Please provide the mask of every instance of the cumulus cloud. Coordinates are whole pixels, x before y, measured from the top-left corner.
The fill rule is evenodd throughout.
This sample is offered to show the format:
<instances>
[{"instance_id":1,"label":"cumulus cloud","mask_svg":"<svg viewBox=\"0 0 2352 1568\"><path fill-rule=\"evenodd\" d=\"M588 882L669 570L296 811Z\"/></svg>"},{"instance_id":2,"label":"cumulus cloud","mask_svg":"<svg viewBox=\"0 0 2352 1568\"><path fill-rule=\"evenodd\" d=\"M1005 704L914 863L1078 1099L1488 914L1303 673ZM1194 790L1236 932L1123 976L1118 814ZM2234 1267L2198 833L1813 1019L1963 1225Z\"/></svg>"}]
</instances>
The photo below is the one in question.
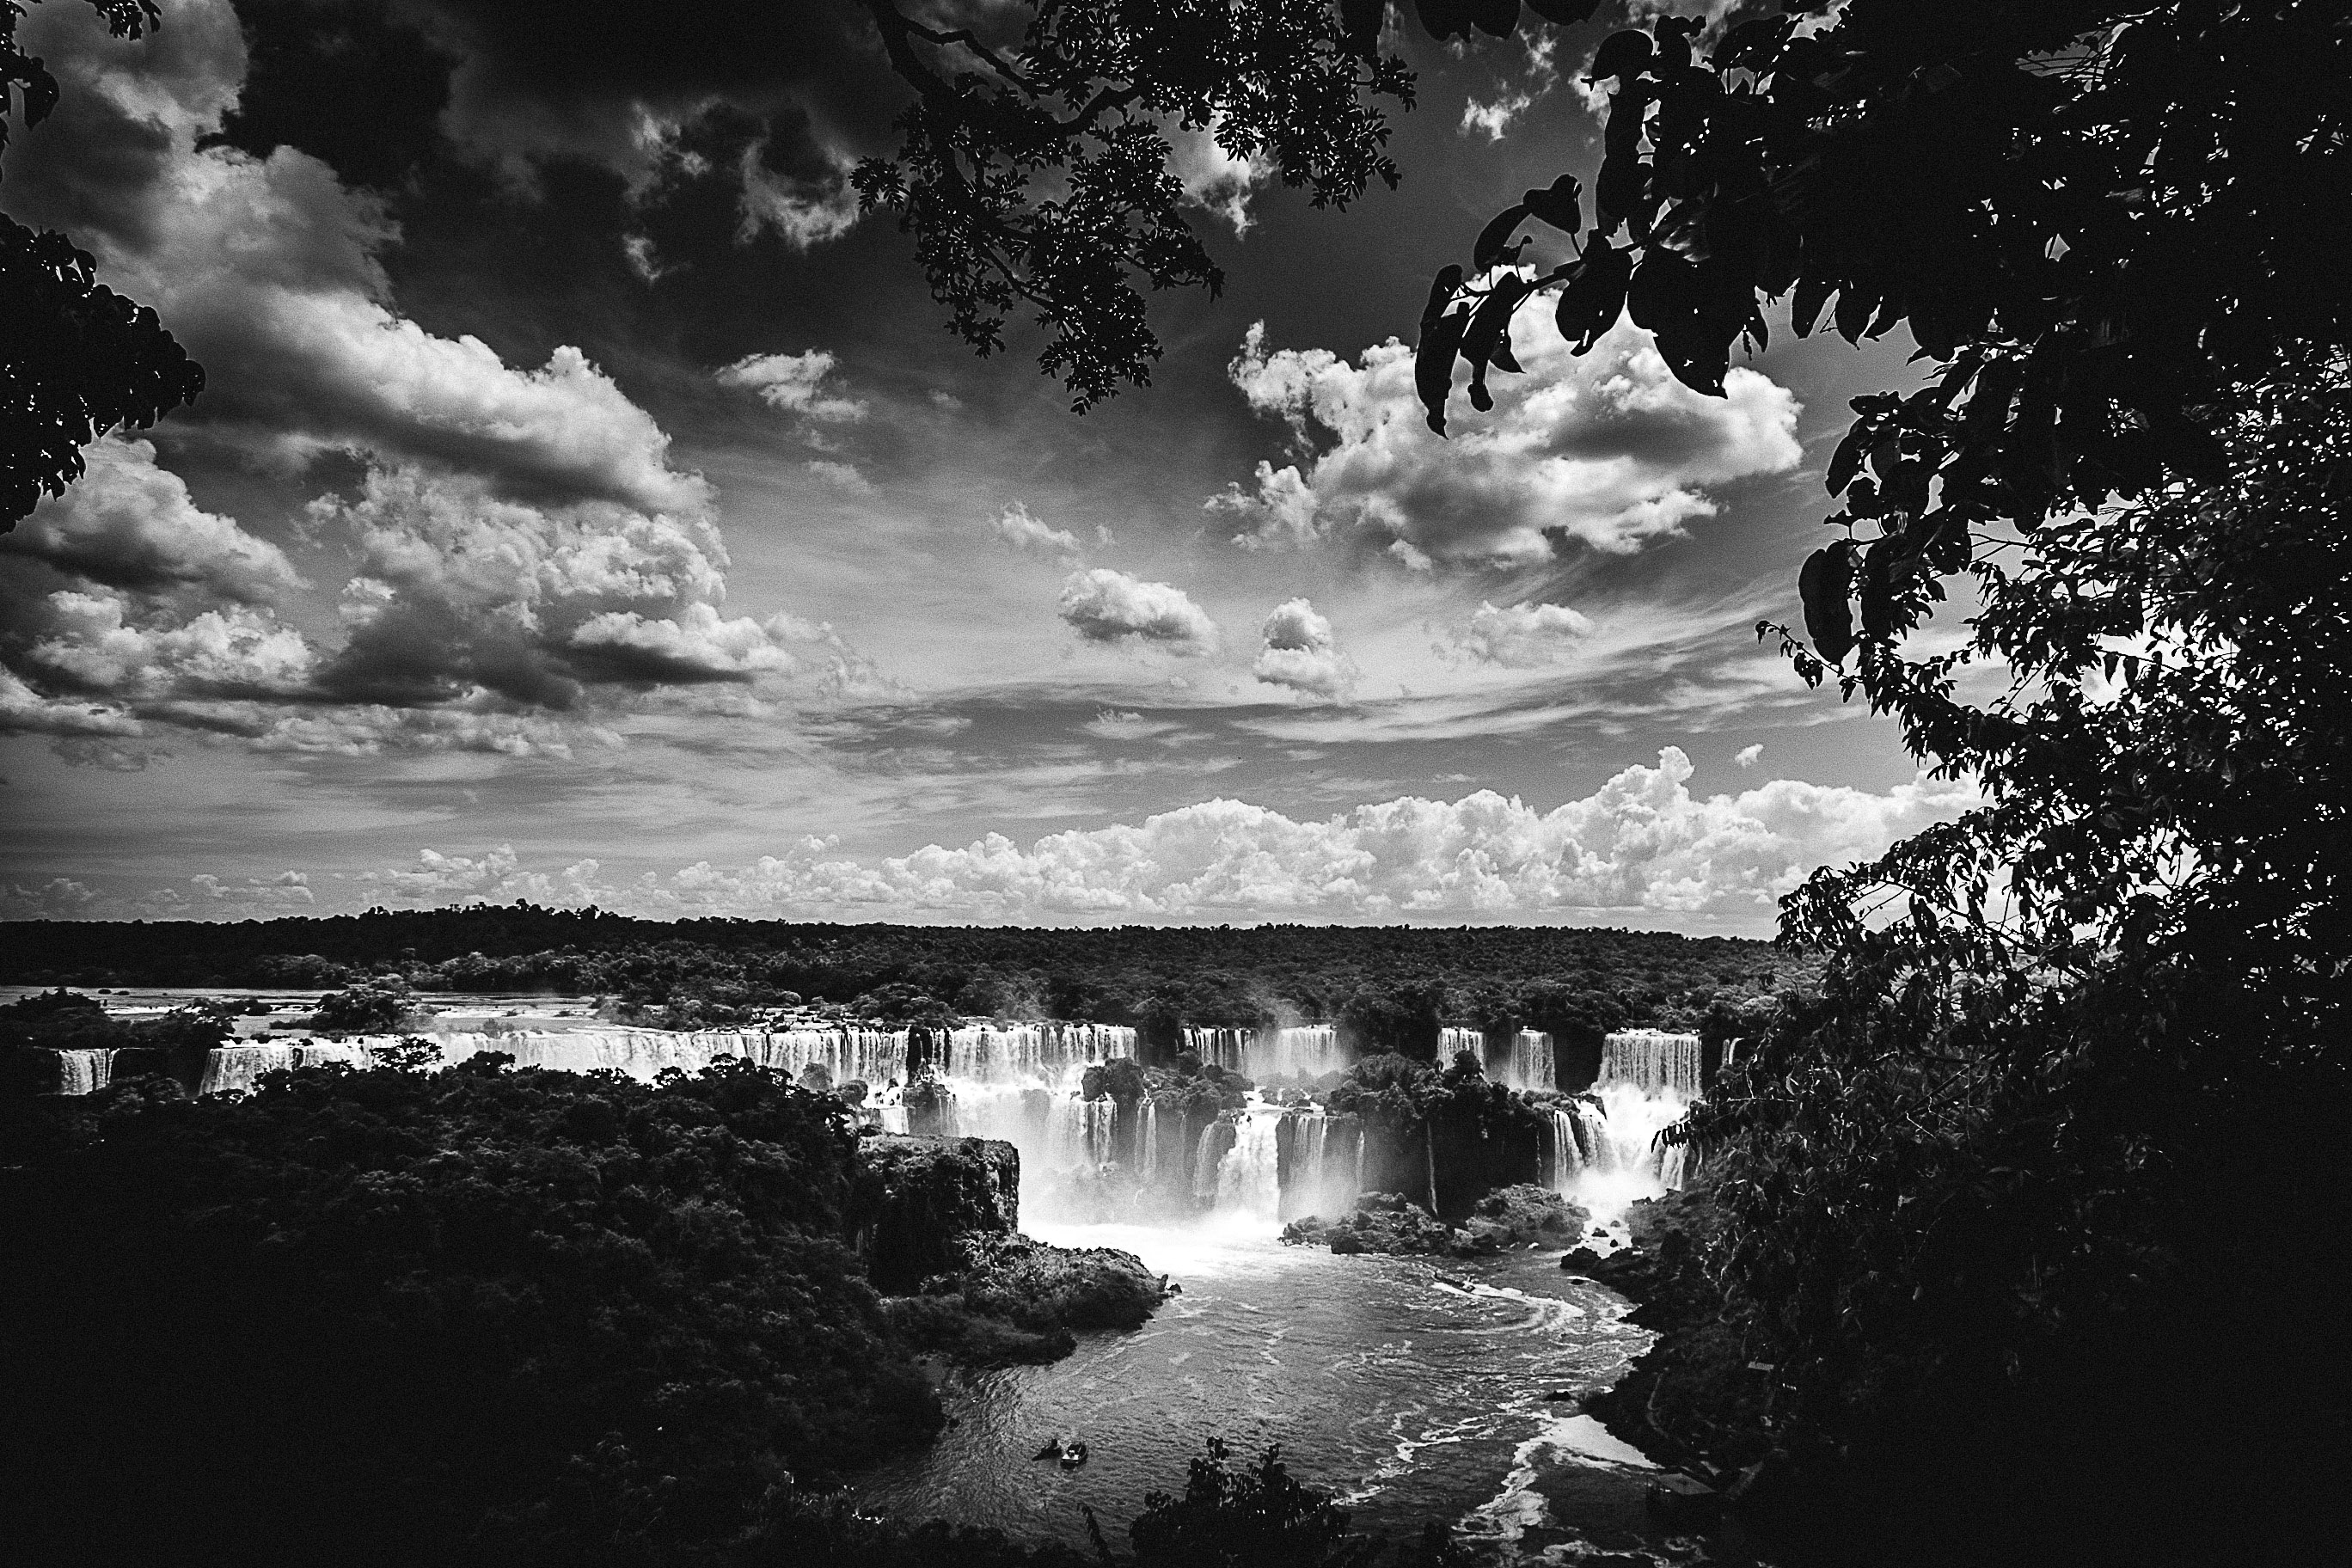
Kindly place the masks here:
<instances>
[{"instance_id":1,"label":"cumulus cloud","mask_svg":"<svg viewBox=\"0 0 2352 1568\"><path fill-rule=\"evenodd\" d=\"M856 224L861 213L859 197L846 177L856 160L835 153L826 160L833 167L814 179L781 174L767 167L768 141L761 138L745 146L739 162L741 184L740 237L748 241L763 229L774 233L789 248L803 251L845 235Z\"/></svg>"},{"instance_id":2,"label":"cumulus cloud","mask_svg":"<svg viewBox=\"0 0 2352 1568\"><path fill-rule=\"evenodd\" d=\"M199 874L189 879L198 900L211 903L257 909L289 909L314 904L316 899L304 873L289 870L272 878L249 878L229 883L214 875Z\"/></svg>"},{"instance_id":3,"label":"cumulus cloud","mask_svg":"<svg viewBox=\"0 0 2352 1568\"><path fill-rule=\"evenodd\" d=\"M1538 921L1580 919L1697 921L1750 933L1769 931L1776 901L1818 866L1875 856L1892 841L1973 804L1963 788L1921 779L1880 794L1782 780L1736 795L1692 795L1688 757L1670 746L1654 766L1628 766L1591 795L1547 812L1486 790L1450 802L1406 796L1308 821L1229 798L1208 801L1125 825L1046 836L1025 847L995 833L958 849L938 846L872 862L829 857L830 843L814 838L743 867L698 864L613 888L574 879L569 898L647 913L1033 921L1289 920ZM381 874L408 897L566 897L560 879L530 872L504 847L477 861L426 853L419 868Z\"/></svg>"},{"instance_id":4,"label":"cumulus cloud","mask_svg":"<svg viewBox=\"0 0 2352 1568\"><path fill-rule=\"evenodd\" d=\"M105 586L152 593L191 588L207 596L253 605L269 605L301 581L279 547L246 531L232 519L198 509L181 478L157 466L155 447L144 440L107 437L85 447L87 472L64 496L47 499L12 532L0 535L0 554L36 558L63 573Z\"/></svg>"},{"instance_id":5,"label":"cumulus cloud","mask_svg":"<svg viewBox=\"0 0 2352 1568\"><path fill-rule=\"evenodd\" d=\"M1318 447L1308 458L1279 468L1261 461L1250 489L1235 484L1208 505L1247 524L1236 542L1261 549L1295 548L1337 535L1385 550L1397 541L1434 562L1477 563L1539 560L1568 542L1625 553L1717 509L1707 489L1748 476L1786 470L1800 462L1794 395L1759 373L1735 367L1722 398L1706 397L1675 383L1645 331L1622 321L1587 357L1574 357L1541 303L1523 309L1514 327L1514 348L1526 374L1494 375L1495 410L1480 416L1457 401L1453 440L1430 434L1413 386L1412 348L1391 338L1350 363L1325 349L1268 351L1262 322L1251 328L1229 374L1255 409L1281 416Z\"/></svg>"},{"instance_id":6,"label":"cumulus cloud","mask_svg":"<svg viewBox=\"0 0 2352 1568\"><path fill-rule=\"evenodd\" d=\"M1182 656L1206 654L1216 646L1217 629L1213 620L1181 590L1169 584L1150 582L1105 567L1072 573L1065 583L1059 599L1059 615L1085 640L1097 643L1158 646Z\"/></svg>"},{"instance_id":7,"label":"cumulus cloud","mask_svg":"<svg viewBox=\"0 0 2352 1568\"><path fill-rule=\"evenodd\" d=\"M1237 158L1217 143L1213 121L1207 128L1190 129L1172 124L1162 128L1171 149L1168 171L1179 181L1184 199L1223 219L1238 237L1244 235L1254 221L1248 205L1255 188L1276 172L1273 162L1260 154Z\"/></svg>"},{"instance_id":8,"label":"cumulus cloud","mask_svg":"<svg viewBox=\"0 0 2352 1568\"><path fill-rule=\"evenodd\" d=\"M1314 610L1310 601L1301 596L1279 605L1262 626L1262 647L1251 668L1256 679L1329 700L1344 700L1358 675L1353 663L1339 650L1330 620Z\"/></svg>"},{"instance_id":9,"label":"cumulus cloud","mask_svg":"<svg viewBox=\"0 0 2352 1568\"><path fill-rule=\"evenodd\" d=\"M58 111L10 147L10 207L20 219L67 228L97 255L102 277L160 311L209 372L206 394L174 426L202 426L282 466L340 449L469 468L517 494L607 499L649 510L702 509L710 499L704 480L668 466L668 436L576 348L559 347L541 369L513 369L478 338L438 338L396 312L378 253L398 235L380 199L345 188L323 162L286 147L263 159L200 140L217 130L245 78L245 43L232 7L217 1L176 6L169 26L139 43L109 39L84 8L40 7L25 23L28 46L47 56L65 89Z\"/></svg>"},{"instance_id":10,"label":"cumulus cloud","mask_svg":"<svg viewBox=\"0 0 2352 1568\"><path fill-rule=\"evenodd\" d=\"M825 423L864 419L868 410L864 403L824 391L823 384L836 367L835 356L825 351L811 350L798 355L777 353L748 355L713 374L719 385L753 391L773 408Z\"/></svg>"},{"instance_id":11,"label":"cumulus cloud","mask_svg":"<svg viewBox=\"0 0 2352 1568\"><path fill-rule=\"evenodd\" d=\"M1765 747L1760 743L1755 743L1743 748L1734 755L1735 764L1744 769L1753 766L1761 759Z\"/></svg>"},{"instance_id":12,"label":"cumulus cloud","mask_svg":"<svg viewBox=\"0 0 2352 1568\"><path fill-rule=\"evenodd\" d=\"M245 38L223 0L185 0L158 35L136 44L109 39L89 16L46 6L24 24L66 86L58 112L11 145L11 212L68 228L96 253L105 279L157 307L209 371L204 399L146 442L114 438L91 447L89 476L0 546L74 581L63 593L16 566L0 633L0 731L49 734L68 758L115 765L153 752L158 726L297 752L362 754L394 748L551 755L614 735L599 707L708 706L715 689L799 677L840 689L871 672L828 631L723 611L727 563L707 481L670 464L667 433L576 348L557 348L538 370L510 366L478 339L437 337L398 313L379 255L398 235L380 199L345 187L324 163L288 147L258 159L213 139L245 79ZM161 458L200 431L281 472L331 450L361 459L355 489L312 501L303 526L323 554L347 548L357 570L329 605L296 599L304 585L279 546L197 506ZM800 419L840 424L865 411L827 384L831 355L751 356L718 374ZM855 468L838 463L818 477L862 485Z\"/></svg>"},{"instance_id":13,"label":"cumulus cloud","mask_svg":"<svg viewBox=\"0 0 2352 1568\"><path fill-rule=\"evenodd\" d=\"M127 619L131 605L120 594L66 591L48 595L49 634L31 647L25 662L72 693L121 701L187 696L279 696L299 691L311 676L315 654L298 630L278 623L269 613L243 606L203 613L182 624L143 626Z\"/></svg>"},{"instance_id":14,"label":"cumulus cloud","mask_svg":"<svg viewBox=\"0 0 2352 1568\"><path fill-rule=\"evenodd\" d=\"M1469 662L1515 668L1535 668L1557 663L1593 631L1591 618L1566 605L1533 604L1499 607L1484 601L1463 626L1454 630L1440 650Z\"/></svg>"},{"instance_id":15,"label":"cumulus cloud","mask_svg":"<svg viewBox=\"0 0 2352 1568\"><path fill-rule=\"evenodd\" d=\"M1527 61L1524 76L1517 84L1500 83L1493 99L1483 101L1474 95L1466 97L1459 133L1483 132L1492 142L1501 142L1513 121L1549 93L1559 79L1554 56L1559 36L1548 30L1535 30L1522 38Z\"/></svg>"},{"instance_id":16,"label":"cumulus cloud","mask_svg":"<svg viewBox=\"0 0 2352 1568\"><path fill-rule=\"evenodd\" d=\"M1082 553L1077 539L1070 531L1055 529L1032 515L1023 502L1012 502L991 521L991 531L1001 541L1021 550L1039 550L1055 553L1070 561Z\"/></svg>"},{"instance_id":17,"label":"cumulus cloud","mask_svg":"<svg viewBox=\"0 0 2352 1568\"><path fill-rule=\"evenodd\" d=\"M16 883L0 887L0 919L72 919L84 913L101 896L79 879L58 876L32 888Z\"/></svg>"}]
</instances>

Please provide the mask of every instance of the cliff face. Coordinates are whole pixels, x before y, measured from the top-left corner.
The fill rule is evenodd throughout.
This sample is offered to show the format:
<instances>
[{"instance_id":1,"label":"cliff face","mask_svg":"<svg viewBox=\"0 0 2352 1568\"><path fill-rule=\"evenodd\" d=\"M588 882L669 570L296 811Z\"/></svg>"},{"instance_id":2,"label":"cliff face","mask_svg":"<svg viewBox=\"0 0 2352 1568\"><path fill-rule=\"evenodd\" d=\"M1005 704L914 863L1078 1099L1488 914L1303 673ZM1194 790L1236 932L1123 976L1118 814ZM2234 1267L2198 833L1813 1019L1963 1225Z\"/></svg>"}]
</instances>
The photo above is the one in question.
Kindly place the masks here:
<instances>
[{"instance_id":1,"label":"cliff face","mask_svg":"<svg viewBox=\"0 0 2352 1568\"><path fill-rule=\"evenodd\" d=\"M1167 1282L1131 1254L1108 1248L1065 1249L1018 1235L1020 1163L1016 1147L1002 1141L884 1135L861 1142L864 1168L849 1216L850 1236L875 1288L888 1297L892 1320L907 1342L972 1364L1052 1361L1074 1350L1076 1331L1134 1328L1149 1319L1167 1292Z\"/></svg>"},{"instance_id":2,"label":"cliff face","mask_svg":"<svg viewBox=\"0 0 2352 1568\"><path fill-rule=\"evenodd\" d=\"M1017 1227L1020 1173L1018 1151L1009 1142L973 1138L950 1140L887 1135L866 1140L861 1145L866 1169L853 1203L849 1224L852 1245L865 1261L875 1288L891 1295L915 1291L927 1278L961 1268L963 1238L973 1236L1010 1236Z\"/></svg>"}]
</instances>

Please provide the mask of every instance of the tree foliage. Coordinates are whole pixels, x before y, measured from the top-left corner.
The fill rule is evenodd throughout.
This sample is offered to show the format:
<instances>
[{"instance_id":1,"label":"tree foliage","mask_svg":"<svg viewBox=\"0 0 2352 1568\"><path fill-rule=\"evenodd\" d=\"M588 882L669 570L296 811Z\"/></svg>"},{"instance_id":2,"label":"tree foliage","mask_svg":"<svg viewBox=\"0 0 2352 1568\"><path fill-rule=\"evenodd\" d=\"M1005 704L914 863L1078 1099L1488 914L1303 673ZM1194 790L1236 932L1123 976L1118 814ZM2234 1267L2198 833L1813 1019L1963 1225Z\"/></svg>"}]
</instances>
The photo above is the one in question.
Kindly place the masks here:
<instances>
[{"instance_id":1,"label":"tree foliage","mask_svg":"<svg viewBox=\"0 0 2352 1568\"><path fill-rule=\"evenodd\" d=\"M94 258L57 232L36 232L0 214L0 532L11 530L46 494L58 495L85 470L80 447L117 426L145 427L198 395L204 374L150 308L135 304L97 281ZM37 58L24 55L15 37L23 5L0 3L0 152L5 149L11 109L20 108L26 126L37 125L56 107L59 86ZM152 0L89 0L116 37L138 37L161 21Z\"/></svg>"},{"instance_id":2,"label":"tree foliage","mask_svg":"<svg viewBox=\"0 0 2352 1568\"><path fill-rule=\"evenodd\" d=\"M1145 384L1159 350L1138 288L1222 287L1223 278L1182 214L1187 193L1171 166L1171 135L1208 136L1227 158L1269 163L1286 185L1307 187L1315 205L1346 206L1374 179L1396 183L1377 98L1411 104L1411 79L1400 60L1378 52L1381 4L1297 5L1274 0L1029 0L1026 21L990 37L987 17L963 28L933 27L890 0L864 0L895 68L919 95L897 121L906 139L896 157L866 161L854 174L863 205L898 212L954 332L984 354L1002 348L1007 317L1028 308L1051 335L1039 363L1063 379L1080 412L1126 383Z\"/></svg>"}]
</instances>

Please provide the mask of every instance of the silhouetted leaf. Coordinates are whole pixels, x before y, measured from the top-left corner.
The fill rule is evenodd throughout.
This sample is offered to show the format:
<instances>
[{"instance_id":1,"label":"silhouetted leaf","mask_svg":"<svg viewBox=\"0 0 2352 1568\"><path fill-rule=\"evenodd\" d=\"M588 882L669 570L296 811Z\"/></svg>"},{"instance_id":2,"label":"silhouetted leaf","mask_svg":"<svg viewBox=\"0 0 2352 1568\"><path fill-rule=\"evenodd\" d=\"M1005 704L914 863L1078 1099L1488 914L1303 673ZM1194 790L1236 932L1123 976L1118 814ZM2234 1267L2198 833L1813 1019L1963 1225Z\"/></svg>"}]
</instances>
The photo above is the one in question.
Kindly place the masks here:
<instances>
[{"instance_id":1,"label":"silhouetted leaf","mask_svg":"<svg viewBox=\"0 0 2352 1568\"><path fill-rule=\"evenodd\" d=\"M1597 232L1589 238L1581 259L1572 270L1560 296L1555 315L1559 331L1576 354L1585 354L1616 322L1622 310L1633 264L1631 251L1612 247L1608 240Z\"/></svg>"},{"instance_id":2,"label":"silhouetted leaf","mask_svg":"<svg viewBox=\"0 0 2352 1568\"><path fill-rule=\"evenodd\" d=\"M1546 189L1531 189L1524 193L1521 205L1528 214L1556 228L1572 235L1581 227L1580 199L1581 185L1573 174L1562 174Z\"/></svg>"},{"instance_id":3,"label":"silhouetted leaf","mask_svg":"<svg viewBox=\"0 0 2352 1568\"><path fill-rule=\"evenodd\" d=\"M1814 552L1801 567L1799 583L1807 630L1820 657L1833 664L1841 662L1853 645L1853 619L1849 598L1852 574L1851 545L1842 542Z\"/></svg>"},{"instance_id":4,"label":"silhouetted leaf","mask_svg":"<svg viewBox=\"0 0 2352 1568\"><path fill-rule=\"evenodd\" d=\"M1457 311L1423 321L1416 352L1415 369L1416 394L1425 408L1429 429L1441 436L1446 435L1445 405L1451 393L1453 370L1470 317L1468 312Z\"/></svg>"},{"instance_id":5,"label":"silhouetted leaf","mask_svg":"<svg viewBox=\"0 0 2352 1568\"><path fill-rule=\"evenodd\" d=\"M1526 0L1528 8L1544 20L1559 26L1574 26L1589 20L1599 6L1599 0Z\"/></svg>"},{"instance_id":6,"label":"silhouetted leaf","mask_svg":"<svg viewBox=\"0 0 2352 1568\"><path fill-rule=\"evenodd\" d=\"M1528 215L1528 208L1523 205L1516 205L1499 213L1486 225L1477 237L1474 247L1474 273L1483 273L1497 264L1514 232Z\"/></svg>"},{"instance_id":7,"label":"silhouetted leaf","mask_svg":"<svg viewBox=\"0 0 2352 1568\"><path fill-rule=\"evenodd\" d=\"M1651 37L1645 32L1630 29L1613 34L1601 43L1588 74L1588 79L1600 80L1613 78L1627 79L1641 73L1651 61L1655 48Z\"/></svg>"}]
</instances>

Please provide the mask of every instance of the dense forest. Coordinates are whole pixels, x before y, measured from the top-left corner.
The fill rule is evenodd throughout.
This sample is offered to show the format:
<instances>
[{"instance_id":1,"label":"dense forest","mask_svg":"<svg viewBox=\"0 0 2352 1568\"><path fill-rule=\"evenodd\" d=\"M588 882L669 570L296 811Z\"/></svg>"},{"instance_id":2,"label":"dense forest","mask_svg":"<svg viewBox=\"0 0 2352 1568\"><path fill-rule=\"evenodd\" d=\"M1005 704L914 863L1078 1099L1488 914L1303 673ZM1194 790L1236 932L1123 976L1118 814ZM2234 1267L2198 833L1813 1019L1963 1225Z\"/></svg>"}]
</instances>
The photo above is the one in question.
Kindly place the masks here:
<instances>
[{"instance_id":1,"label":"dense forest","mask_svg":"<svg viewBox=\"0 0 2352 1568\"><path fill-rule=\"evenodd\" d=\"M874 1016L914 1016L933 1009L976 1016L1118 1023L1163 1029L1181 1024L1246 1026L1278 1021L1339 1021L1370 1044L1426 1048L1436 1026L1541 1028L1570 1040L1634 1024L1696 1021L1717 996L1769 994L1807 973L1801 959L1757 942L1600 930L1352 928L1291 926L1059 930L823 925L722 919L667 923L519 903L258 922L18 922L0 955L0 982L34 984L330 987L393 977L417 990L559 993L612 997L677 1027L726 1024L758 1007L830 1001Z\"/></svg>"},{"instance_id":2,"label":"dense forest","mask_svg":"<svg viewBox=\"0 0 2352 1568\"><path fill-rule=\"evenodd\" d=\"M1075 1568L1090 1558L980 1531L874 1520L837 1487L864 1463L932 1436L944 1418L922 1357L988 1353L1104 1323L1100 1295L1023 1299L1004 1322L968 1280L886 1279L876 1226L941 1220L936 1191L892 1196L835 1100L761 1068L734 1062L646 1086L618 1076L507 1070L509 1058L488 1053L446 1072L320 1068L273 1075L253 1094L190 1100L163 1077L129 1078L88 1097L0 1097L0 1395L12 1414L0 1438L0 1531L13 1563L674 1564ZM1265 1456L1244 1468L1212 1449L1181 1492L1150 1498L1131 1540L1138 1564L1336 1562L1346 1515ZM1438 1545L1398 1562L1442 1562Z\"/></svg>"}]
</instances>

